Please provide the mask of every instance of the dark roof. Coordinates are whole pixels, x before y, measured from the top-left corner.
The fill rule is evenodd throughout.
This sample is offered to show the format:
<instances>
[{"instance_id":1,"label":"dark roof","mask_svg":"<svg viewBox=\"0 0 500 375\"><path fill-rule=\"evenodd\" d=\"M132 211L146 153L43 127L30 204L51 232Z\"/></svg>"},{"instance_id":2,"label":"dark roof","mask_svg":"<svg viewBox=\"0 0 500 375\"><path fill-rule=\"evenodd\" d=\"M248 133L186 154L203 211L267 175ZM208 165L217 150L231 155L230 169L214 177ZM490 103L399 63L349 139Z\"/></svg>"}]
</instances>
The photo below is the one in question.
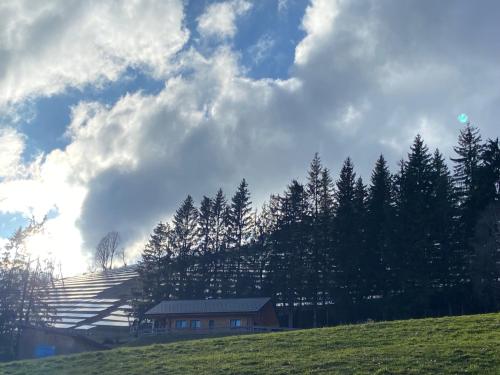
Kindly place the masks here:
<instances>
[{"instance_id":1,"label":"dark roof","mask_svg":"<svg viewBox=\"0 0 500 375\"><path fill-rule=\"evenodd\" d=\"M175 300L163 301L146 312L146 315L189 314L220 313L251 313L258 312L266 303L270 301L270 297L264 297L262 298L249 298L227 299L190 300Z\"/></svg>"}]
</instances>

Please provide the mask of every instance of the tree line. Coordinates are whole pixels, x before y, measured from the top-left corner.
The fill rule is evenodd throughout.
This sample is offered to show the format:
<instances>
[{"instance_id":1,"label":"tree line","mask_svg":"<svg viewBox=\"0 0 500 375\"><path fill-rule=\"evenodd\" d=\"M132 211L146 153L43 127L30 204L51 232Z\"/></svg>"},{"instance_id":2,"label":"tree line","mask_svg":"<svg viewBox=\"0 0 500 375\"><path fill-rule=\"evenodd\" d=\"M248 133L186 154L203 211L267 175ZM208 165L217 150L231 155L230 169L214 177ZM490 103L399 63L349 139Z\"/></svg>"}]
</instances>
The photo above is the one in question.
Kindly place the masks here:
<instances>
[{"instance_id":1,"label":"tree line","mask_svg":"<svg viewBox=\"0 0 500 375\"><path fill-rule=\"evenodd\" d=\"M293 179L282 194L272 195L258 212L252 208L248 184L244 178L230 199L220 190L212 197L204 196L198 208L189 194L177 210L171 222L160 222L154 229L142 253L138 268L143 287L135 301L136 315L140 320L147 309L163 300L174 299L270 296L276 304L283 324L302 327L375 319L390 319L494 311L500 308L500 241L499 228L500 152L498 139L483 142L477 128L469 124L460 132L451 172L439 149L431 153L420 136L415 138L406 159L400 161L398 171L392 174L382 154L377 160L368 185L356 175L351 158L346 159L336 181L317 155L312 159L305 184Z\"/></svg>"}]
</instances>

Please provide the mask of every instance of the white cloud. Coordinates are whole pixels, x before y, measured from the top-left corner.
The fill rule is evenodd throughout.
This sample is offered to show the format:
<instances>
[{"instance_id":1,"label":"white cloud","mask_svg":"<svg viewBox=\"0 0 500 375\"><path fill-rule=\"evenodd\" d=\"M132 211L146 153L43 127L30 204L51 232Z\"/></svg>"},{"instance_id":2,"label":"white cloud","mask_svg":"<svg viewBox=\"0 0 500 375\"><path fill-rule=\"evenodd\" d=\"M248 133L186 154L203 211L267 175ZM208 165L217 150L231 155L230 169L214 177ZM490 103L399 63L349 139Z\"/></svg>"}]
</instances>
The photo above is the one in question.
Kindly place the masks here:
<instances>
[{"instance_id":1,"label":"white cloud","mask_svg":"<svg viewBox=\"0 0 500 375\"><path fill-rule=\"evenodd\" d=\"M306 64L311 53L320 50L322 44L330 38L333 30L335 18L339 15L339 1L335 0L312 0L310 5L306 8L306 12L302 21L302 28L306 31L307 35L299 44L296 48L295 57L295 63L301 65Z\"/></svg>"},{"instance_id":2,"label":"white cloud","mask_svg":"<svg viewBox=\"0 0 500 375\"><path fill-rule=\"evenodd\" d=\"M286 11L288 8L288 4L289 6L288 0L278 0L277 6L278 8L278 12L281 12L279 13Z\"/></svg>"},{"instance_id":3,"label":"white cloud","mask_svg":"<svg viewBox=\"0 0 500 375\"><path fill-rule=\"evenodd\" d=\"M156 76L163 76L170 70L172 56L180 50L187 40L189 33L183 26L183 6L180 0L77 1L67 0L6 0L0 6L0 106L19 102L28 98L59 93L70 87L82 88L86 85L95 85L117 80L127 67L142 69Z\"/></svg>"},{"instance_id":4,"label":"white cloud","mask_svg":"<svg viewBox=\"0 0 500 375\"><path fill-rule=\"evenodd\" d=\"M14 129L10 128L0 129L0 179L5 178L14 177L19 174L22 165L21 160L22 154L25 148L24 137Z\"/></svg>"},{"instance_id":5,"label":"white cloud","mask_svg":"<svg viewBox=\"0 0 500 375\"><path fill-rule=\"evenodd\" d=\"M189 74L167 73L165 87L156 94L137 93L125 96L112 105L82 102L74 108L68 130L71 142L65 149L53 151L26 167L23 176L0 182L0 211L41 215L56 208L60 216L49 221L47 235L39 243L65 259L65 267L86 267L79 249L90 249L108 230L119 230L129 248L137 250L156 222L169 216L188 192L198 200L202 194L213 194L220 185L229 195L242 177L248 178L255 203L261 202L271 192L279 192L291 178L302 177L314 152L319 151L325 163L335 175L345 156L352 155L358 173L366 177L381 151L394 163L405 154L412 137L420 131L431 146L450 145L458 133L455 114L465 111L481 124L486 137L499 133L492 125L499 115L497 106L500 77L494 63L497 51L476 47L483 40L467 34L456 36L462 28L461 22L444 26L423 14L447 14L448 8L435 2L436 10L420 2L397 6L399 2L392 3L313 0L302 21L306 35L296 48L295 62L288 80L255 79L245 76L236 52L227 47L216 47L204 56L194 49L184 50L176 56L176 64ZM228 38L236 33L234 6L242 1L211 4L199 20L198 27L203 36ZM168 68L168 60L144 58L153 73ZM47 88L58 84L57 75L47 74ZM91 75L102 69L76 64ZM472 52L462 59L456 50L465 47ZM476 19L473 3L468 11L458 12ZM23 145L18 142L12 155L19 155ZM70 254L80 254L79 263L72 262ZM58 61L50 63L42 59L45 65L60 68ZM17 165L20 159L13 158L7 165ZM497 25L495 19L482 24ZM213 20L225 14L220 23ZM48 42L42 49L53 49ZM127 55L123 50L112 55ZM214 13L212 6L223 8Z\"/></svg>"},{"instance_id":6,"label":"white cloud","mask_svg":"<svg viewBox=\"0 0 500 375\"><path fill-rule=\"evenodd\" d=\"M207 7L205 11L198 19L198 31L202 36L207 37L227 38L235 36L236 30L236 18L247 12L252 6L250 2L243 0L228 0L230 1L219 2L211 4Z\"/></svg>"},{"instance_id":7,"label":"white cloud","mask_svg":"<svg viewBox=\"0 0 500 375\"><path fill-rule=\"evenodd\" d=\"M266 34L259 38L256 44L255 44L249 48L249 51L255 64L259 64L260 63L271 55L271 51L275 44L275 41L270 35Z\"/></svg>"}]
</instances>

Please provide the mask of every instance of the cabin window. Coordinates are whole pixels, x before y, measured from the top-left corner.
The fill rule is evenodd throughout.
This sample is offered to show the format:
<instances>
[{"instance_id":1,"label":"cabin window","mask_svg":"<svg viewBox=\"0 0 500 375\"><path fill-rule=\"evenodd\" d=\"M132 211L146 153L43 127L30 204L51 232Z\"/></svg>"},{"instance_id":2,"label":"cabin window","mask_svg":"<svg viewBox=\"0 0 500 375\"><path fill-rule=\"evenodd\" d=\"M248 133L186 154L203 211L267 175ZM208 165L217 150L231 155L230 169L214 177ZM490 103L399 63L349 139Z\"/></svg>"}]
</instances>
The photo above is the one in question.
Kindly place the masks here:
<instances>
[{"instance_id":1,"label":"cabin window","mask_svg":"<svg viewBox=\"0 0 500 375\"><path fill-rule=\"evenodd\" d=\"M199 320L191 320L190 325L191 329L194 329L201 328L201 321Z\"/></svg>"},{"instance_id":2,"label":"cabin window","mask_svg":"<svg viewBox=\"0 0 500 375\"><path fill-rule=\"evenodd\" d=\"M241 320L239 319L231 319L230 322L230 327L233 328L241 327Z\"/></svg>"},{"instance_id":3,"label":"cabin window","mask_svg":"<svg viewBox=\"0 0 500 375\"><path fill-rule=\"evenodd\" d=\"M215 326L215 321L213 320L209 320L209 329L213 329Z\"/></svg>"},{"instance_id":4,"label":"cabin window","mask_svg":"<svg viewBox=\"0 0 500 375\"><path fill-rule=\"evenodd\" d=\"M175 325L176 329L181 329L186 328L188 327L187 320L176 320Z\"/></svg>"}]
</instances>

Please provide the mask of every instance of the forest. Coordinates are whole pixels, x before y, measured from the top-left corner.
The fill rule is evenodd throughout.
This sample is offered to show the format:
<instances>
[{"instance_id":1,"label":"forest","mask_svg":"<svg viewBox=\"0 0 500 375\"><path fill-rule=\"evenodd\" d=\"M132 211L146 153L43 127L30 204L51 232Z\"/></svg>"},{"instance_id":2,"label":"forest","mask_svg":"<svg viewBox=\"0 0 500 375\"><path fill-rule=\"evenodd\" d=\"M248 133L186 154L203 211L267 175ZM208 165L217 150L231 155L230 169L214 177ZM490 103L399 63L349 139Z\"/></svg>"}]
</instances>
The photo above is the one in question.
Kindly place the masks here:
<instances>
[{"instance_id":1,"label":"forest","mask_svg":"<svg viewBox=\"0 0 500 375\"><path fill-rule=\"evenodd\" d=\"M248 183L244 178L229 199L221 189L212 197L204 196L198 207L190 195L180 205L171 222L160 222L154 229L143 251L138 267L143 286L134 303L137 319L141 320L145 311L162 300L172 299L226 298L270 296L276 305L283 325L291 327L312 327L370 320L385 320L497 311L500 306L500 185L500 151L498 138L483 141L477 128L468 123L461 131L449 164L439 150L430 151L420 136L416 136L406 158L399 163L399 170L393 173L382 155L377 159L368 184L356 175L353 163L349 157L344 162L338 178L334 178L328 168L323 166L319 154L314 155L305 183L293 179L281 194L273 194L260 210L253 209Z\"/></svg>"}]
</instances>

